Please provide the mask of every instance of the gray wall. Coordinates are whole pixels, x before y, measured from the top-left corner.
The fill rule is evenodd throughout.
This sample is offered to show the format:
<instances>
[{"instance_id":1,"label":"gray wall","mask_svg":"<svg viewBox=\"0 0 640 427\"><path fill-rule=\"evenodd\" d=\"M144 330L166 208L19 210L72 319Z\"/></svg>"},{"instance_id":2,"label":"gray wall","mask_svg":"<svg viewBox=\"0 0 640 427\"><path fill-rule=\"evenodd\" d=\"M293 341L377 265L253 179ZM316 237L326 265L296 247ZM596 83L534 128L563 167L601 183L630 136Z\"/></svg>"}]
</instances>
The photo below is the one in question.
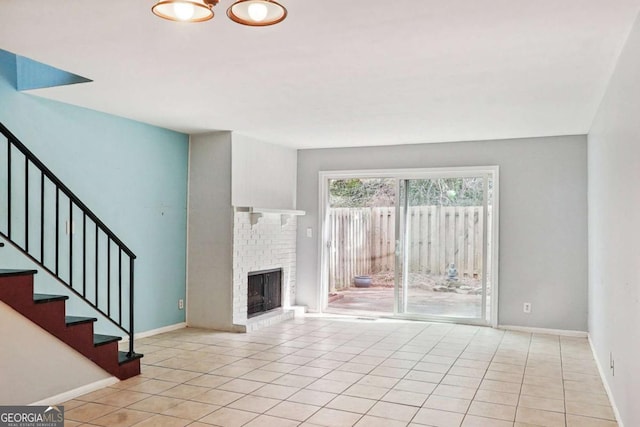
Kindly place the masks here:
<instances>
[{"instance_id":1,"label":"gray wall","mask_svg":"<svg viewBox=\"0 0 640 427\"><path fill-rule=\"evenodd\" d=\"M499 324L587 331L587 158L585 135L528 139L317 150L301 150L298 154L298 180L297 191L298 209L305 210L307 215L298 219L297 281L298 285L297 304L309 306L310 310L318 309L317 291L318 287L318 172L330 170L444 167L500 165L500 273ZM523 314L522 302L532 302L532 314ZM314 229L313 238L306 237L307 226Z\"/></svg>"},{"instance_id":2,"label":"gray wall","mask_svg":"<svg viewBox=\"0 0 640 427\"><path fill-rule=\"evenodd\" d=\"M640 407L637 403L640 396L640 284L640 193L638 189L640 175L640 79L640 19L635 25L622 53L588 137L589 211L589 331L599 363L604 369L604 379L608 383L625 426L640 426ZM609 367L610 351L615 362L615 377Z\"/></svg>"},{"instance_id":3,"label":"gray wall","mask_svg":"<svg viewBox=\"0 0 640 427\"><path fill-rule=\"evenodd\" d=\"M191 326L225 330L232 328L232 254L233 232L233 212L231 202L231 132L217 132L203 135L192 136L190 143L188 215L187 297L187 323Z\"/></svg>"}]
</instances>

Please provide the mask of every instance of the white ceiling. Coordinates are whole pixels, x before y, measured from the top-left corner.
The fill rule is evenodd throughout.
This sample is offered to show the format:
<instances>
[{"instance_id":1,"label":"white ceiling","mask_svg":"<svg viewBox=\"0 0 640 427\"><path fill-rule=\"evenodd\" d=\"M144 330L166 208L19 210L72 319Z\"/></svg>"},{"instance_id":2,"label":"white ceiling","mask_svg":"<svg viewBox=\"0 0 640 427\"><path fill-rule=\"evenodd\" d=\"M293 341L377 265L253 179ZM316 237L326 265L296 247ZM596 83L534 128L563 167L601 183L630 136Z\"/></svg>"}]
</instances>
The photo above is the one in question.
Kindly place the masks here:
<instances>
[{"instance_id":1,"label":"white ceiling","mask_svg":"<svg viewBox=\"0 0 640 427\"><path fill-rule=\"evenodd\" d=\"M79 1L75 0L0 0L0 47L13 52L92 79L91 83L36 91L38 95L190 133L229 129L258 139L299 148L372 145L543 136L587 133L621 48L640 9L640 0L394 0L281 0L290 14L280 25L262 28L243 27L230 21L224 13L233 0L220 0L213 21L195 24L179 24L158 19L149 12L154 0Z\"/></svg>"}]
</instances>

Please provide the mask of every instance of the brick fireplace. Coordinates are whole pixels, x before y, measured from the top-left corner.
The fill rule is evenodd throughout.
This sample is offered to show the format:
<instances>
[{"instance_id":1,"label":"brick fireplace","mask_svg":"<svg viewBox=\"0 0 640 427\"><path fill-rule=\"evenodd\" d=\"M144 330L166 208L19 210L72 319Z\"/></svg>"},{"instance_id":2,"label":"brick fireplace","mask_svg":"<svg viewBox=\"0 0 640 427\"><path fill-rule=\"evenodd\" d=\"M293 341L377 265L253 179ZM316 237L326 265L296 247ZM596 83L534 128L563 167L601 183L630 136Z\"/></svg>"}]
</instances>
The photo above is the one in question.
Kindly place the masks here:
<instances>
[{"instance_id":1,"label":"brick fireplace","mask_svg":"<svg viewBox=\"0 0 640 427\"><path fill-rule=\"evenodd\" d=\"M234 212L233 259L233 324L245 326L247 331L257 329L294 316L290 306L295 301L296 229L296 216L285 216L284 221L280 214L264 214L253 225L251 219L251 212ZM255 313L249 318L248 311L248 290L250 273L281 270L280 276L281 284L280 307L271 309L264 313Z\"/></svg>"}]
</instances>

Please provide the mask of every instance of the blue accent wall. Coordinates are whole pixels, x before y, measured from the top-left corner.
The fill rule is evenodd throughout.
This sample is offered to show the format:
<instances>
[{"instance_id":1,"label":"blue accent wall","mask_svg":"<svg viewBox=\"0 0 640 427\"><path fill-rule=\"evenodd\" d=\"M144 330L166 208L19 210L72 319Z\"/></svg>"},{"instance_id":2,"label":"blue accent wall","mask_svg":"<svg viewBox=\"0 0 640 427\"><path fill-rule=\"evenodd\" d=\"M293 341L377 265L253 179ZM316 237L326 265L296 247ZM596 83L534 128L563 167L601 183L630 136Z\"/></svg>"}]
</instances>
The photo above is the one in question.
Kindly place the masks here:
<instances>
[{"instance_id":1,"label":"blue accent wall","mask_svg":"<svg viewBox=\"0 0 640 427\"><path fill-rule=\"evenodd\" d=\"M67 72L40 62L24 57L18 55L16 58L16 86L19 91L34 89L53 87L81 83L91 82L93 80L71 73Z\"/></svg>"},{"instance_id":2,"label":"blue accent wall","mask_svg":"<svg viewBox=\"0 0 640 427\"><path fill-rule=\"evenodd\" d=\"M0 121L9 129L37 156L109 227L136 253L136 290L135 294L136 332L141 332L185 321L185 311L178 309L177 300L185 298L187 190L189 139L187 135L134 121L42 98L17 91L17 56L0 49ZM8 246L0 249L0 268L34 268L29 260ZM64 293L62 287L43 271L36 278L38 291ZM67 311L83 309L73 301ZM5 199L1 199L0 212L6 211ZM20 224L14 223L13 227L19 230Z\"/></svg>"}]
</instances>

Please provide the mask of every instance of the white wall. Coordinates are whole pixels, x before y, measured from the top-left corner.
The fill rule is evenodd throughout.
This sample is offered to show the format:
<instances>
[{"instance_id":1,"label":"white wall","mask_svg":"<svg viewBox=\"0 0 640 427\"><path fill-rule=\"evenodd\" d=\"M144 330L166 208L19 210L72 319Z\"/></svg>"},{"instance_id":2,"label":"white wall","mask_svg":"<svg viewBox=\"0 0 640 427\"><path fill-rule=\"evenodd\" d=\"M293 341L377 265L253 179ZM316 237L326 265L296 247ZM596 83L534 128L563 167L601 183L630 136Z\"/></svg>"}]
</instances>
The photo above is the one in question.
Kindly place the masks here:
<instances>
[{"instance_id":1,"label":"white wall","mask_svg":"<svg viewBox=\"0 0 640 427\"><path fill-rule=\"evenodd\" d=\"M187 269L187 322L189 326L217 329L232 329L232 254L233 232L233 211L231 203L231 132L215 132L191 137L190 146L189 175Z\"/></svg>"},{"instance_id":2,"label":"white wall","mask_svg":"<svg viewBox=\"0 0 640 427\"><path fill-rule=\"evenodd\" d=\"M318 309L318 172L331 170L476 166L500 165L500 275L499 324L586 331L587 325L587 205L586 136L569 136L529 139L317 150L300 150L298 156L298 208L306 211L308 215L298 218L297 267L297 304ZM523 302L532 302L532 314L523 314ZM313 238L306 237L307 226L314 229Z\"/></svg>"},{"instance_id":3,"label":"white wall","mask_svg":"<svg viewBox=\"0 0 640 427\"><path fill-rule=\"evenodd\" d=\"M640 19L635 25L622 53L588 137L589 227L589 332L599 361L605 372L605 379L613 394L614 400L625 426L640 426L640 407L637 403L640 396L640 281L640 193L638 187L640 177ZM609 367L610 351L615 362L615 377Z\"/></svg>"},{"instance_id":4,"label":"white wall","mask_svg":"<svg viewBox=\"0 0 640 427\"><path fill-rule=\"evenodd\" d=\"M0 302L0 335L3 341L0 347L0 375L2 386L0 390L0 405L8 405L29 404L73 390L111 377L111 376L79 353L21 315L4 303Z\"/></svg>"},{"instance_id":5,"label":"white wall","mask_svg":"<svg viewBox=\"0 0 640 427\"><path fill-rule=\"evenodd\" d=\"M285 209L296 209L296 182L297 150L256 140L234 132L232 136L232 200L233 206Z\"/></svg>"}]
</instances>

